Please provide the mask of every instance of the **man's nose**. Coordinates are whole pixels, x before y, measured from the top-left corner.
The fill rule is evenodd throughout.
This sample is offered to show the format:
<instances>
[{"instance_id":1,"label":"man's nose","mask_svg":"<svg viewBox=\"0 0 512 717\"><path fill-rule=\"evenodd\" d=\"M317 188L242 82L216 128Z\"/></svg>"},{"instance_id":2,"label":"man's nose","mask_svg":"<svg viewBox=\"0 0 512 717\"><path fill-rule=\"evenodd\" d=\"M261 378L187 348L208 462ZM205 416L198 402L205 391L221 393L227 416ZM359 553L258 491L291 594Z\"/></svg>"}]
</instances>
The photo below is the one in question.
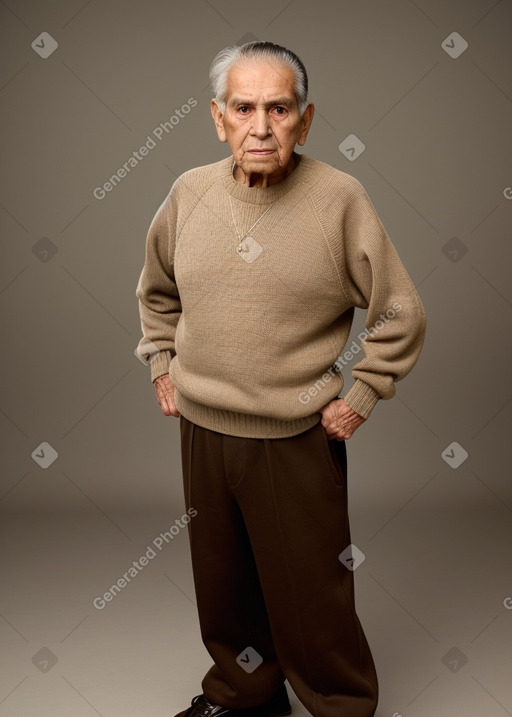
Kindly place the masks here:
<instances>
[{"instance_id":1,"label":"man's nose","mask_svg":"<svg viewBox=\"0 0 512 717\"><path fill-rule=\"evenodd\" d=\"M261 108L254 113L252 126L251 129L252 133L259 138L263 138L267 136L271 131L269 118L268 114L266 110Z\"/></svg>"}]
</instances>

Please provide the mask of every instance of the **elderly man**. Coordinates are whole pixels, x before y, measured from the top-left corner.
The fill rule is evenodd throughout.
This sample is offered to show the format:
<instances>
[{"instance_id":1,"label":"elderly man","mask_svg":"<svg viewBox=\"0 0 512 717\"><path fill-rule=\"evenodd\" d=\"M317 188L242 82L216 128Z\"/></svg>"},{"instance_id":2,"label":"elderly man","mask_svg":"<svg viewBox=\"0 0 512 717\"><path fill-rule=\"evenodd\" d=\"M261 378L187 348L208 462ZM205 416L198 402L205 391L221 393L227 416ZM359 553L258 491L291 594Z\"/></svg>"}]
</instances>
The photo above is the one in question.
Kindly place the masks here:
<instances>
[{"instance_id":1,"label":"elderly man","mask_svg":"<svg viewBox=\"0 0 512 717\"><path fill-rule=\"evenodd\" d=\"M211 65L212 113L219 140L228 143L233 156L186 172L177 180L153 220L147 238L145 263L137 289L143 334L138 350L148 361L162 412L180 418L185 503L190 512L189 534L201 635L214 663L202 681L202 692L182 714L188 717L275 717L290 714L285 678L308 711L317 717L369 717L375 714L379 687L373 659L355 610L348 513L345 442L368 417L379 399L392 398L396 382L411 370L421 351L425 322L422 304L365 191L354 178L294 150L305 143L315 110L307 100L307 75L300 58L285 48L265 41L223 49ZM348 339L355 307L367 310L363 346L352 344L354 383L342 399L341 357Z\"/></svg>"}]
</instances>

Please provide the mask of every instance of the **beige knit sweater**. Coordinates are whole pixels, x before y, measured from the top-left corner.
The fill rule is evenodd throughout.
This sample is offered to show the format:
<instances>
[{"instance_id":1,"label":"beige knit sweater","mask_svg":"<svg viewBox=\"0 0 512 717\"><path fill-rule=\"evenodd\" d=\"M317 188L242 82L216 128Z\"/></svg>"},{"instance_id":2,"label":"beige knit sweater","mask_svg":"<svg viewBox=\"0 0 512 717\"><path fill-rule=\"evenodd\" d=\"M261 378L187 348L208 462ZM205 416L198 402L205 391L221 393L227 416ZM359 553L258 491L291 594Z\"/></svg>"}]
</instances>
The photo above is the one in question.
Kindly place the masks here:
<instances>
[{"instance_id":1,"label":"beige knit sweater","mask_svg":"<svg viewBox=\"0 0 512 717\"><path fill-rule=\"evenodd\" d=\"M340 369L351 370L356 381L344 398L359 415L368 417L379 398L388 399L395 394L395 382L410 372L421 350L425 328L423 306L364 189L356 179L306 155L296 155L300 163L286 179L267 188L251 188L234 180L232 173L233 157L188 171L177 180L152 221L147 237L145 262L137 289L143 335L138 347L139 355L150 362L152 380L168 372L175 387L175 403L181 414L198 425L229 435L278 439L300 433L322 419L317 410L339 395L344 384ZM355 307L366 309L366 336L347 344Z\"/></svg>"}]
</instances>

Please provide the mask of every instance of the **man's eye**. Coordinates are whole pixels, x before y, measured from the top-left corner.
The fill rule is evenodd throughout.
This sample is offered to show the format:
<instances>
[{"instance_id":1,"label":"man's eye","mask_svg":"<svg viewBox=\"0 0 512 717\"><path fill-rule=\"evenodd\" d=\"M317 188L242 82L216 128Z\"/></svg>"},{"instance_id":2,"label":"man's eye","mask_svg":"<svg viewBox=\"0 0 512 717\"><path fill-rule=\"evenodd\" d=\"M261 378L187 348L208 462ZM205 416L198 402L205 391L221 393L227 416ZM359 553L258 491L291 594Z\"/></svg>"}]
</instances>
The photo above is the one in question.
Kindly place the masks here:
<instances>
[{"instance_id":1,"label":"man's eye","mask_svg":"<svg viewBox=\"0 0 512 717\"><path fill-rule=\"evenodd\" d=\"M276 113L280 115L284 114L286 112L286 108L285 108L281 106L277 106L275 109Z\"/></svg>"},{"instance_id":2,"label":"man's eye","mask_svg":"<svg viewBox=\"0 0 512 717\"><path fill-rule=\"evenodd\" d=\"M249 110L250 109L246 106L242 106L240 107L239 108L239 112L243 114L247 114L247 113Z\"/></svg>"}]
</instances>

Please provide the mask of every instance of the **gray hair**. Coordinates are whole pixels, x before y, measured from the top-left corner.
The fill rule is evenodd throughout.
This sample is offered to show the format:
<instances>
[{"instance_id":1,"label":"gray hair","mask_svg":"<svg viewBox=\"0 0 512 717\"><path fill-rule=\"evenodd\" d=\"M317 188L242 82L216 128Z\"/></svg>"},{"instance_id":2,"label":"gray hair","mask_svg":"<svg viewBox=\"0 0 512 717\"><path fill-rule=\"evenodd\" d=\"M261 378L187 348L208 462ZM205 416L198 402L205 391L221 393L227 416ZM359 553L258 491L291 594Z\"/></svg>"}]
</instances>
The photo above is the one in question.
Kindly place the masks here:
<instances>
[{"instance_id":1,"label":"gray hair","mask_svg":"<svg viewBox=\"0 0 512 717\"><path fill-rule=\"evenodd\" d=\"M214 99L223 114L225 110L227 93L227 81L228 73L232 66L238 62L261 58L276 63L290 67L294 73L295 79L294 89L301 117L306 108L308 91L308 78L304 64L296 54L284 47L271 42L259 41L253 41L240 46L234 45L227 47L219 52L214 59L211 66L209 76Z\"/></svg>"}]
</instances>

